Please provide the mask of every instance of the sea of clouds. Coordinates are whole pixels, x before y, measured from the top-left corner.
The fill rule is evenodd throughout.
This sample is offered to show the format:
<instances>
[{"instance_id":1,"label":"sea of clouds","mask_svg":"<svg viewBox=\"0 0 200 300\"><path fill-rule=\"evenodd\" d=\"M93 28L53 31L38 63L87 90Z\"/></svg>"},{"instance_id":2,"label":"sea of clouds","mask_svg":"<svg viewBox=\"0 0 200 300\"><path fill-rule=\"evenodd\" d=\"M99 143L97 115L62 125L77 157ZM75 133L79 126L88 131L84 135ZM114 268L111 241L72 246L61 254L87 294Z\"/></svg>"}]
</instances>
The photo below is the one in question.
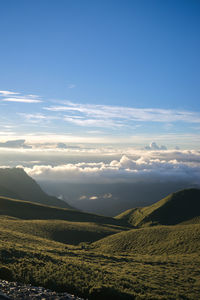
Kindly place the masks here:
<instances>
[{"instance_id":1,"label":"sea of clouds","mask_svg":"<svg viewBox=\"0 0 200 300\"><path fill-rule=\"evenodd\" d=\"M169 150L165 145L158 145L154 142L140 150L138 150L132 147L122 148L116 146L92 147L80 145L71 146L62 143L56 144L53 148L48 145L39 145L33 149L31 145L26 145L25 140L18 140L14 141L8 141L0 144L0 163L1 167L21 167L32 177L38 181L54 181L78 183L106 183L129 182L148 182L155 181L159 182L170 181L185 181L196 185L200 185L200 150L182 150L177 147Z\"/></svg>"},{"instance_id":2,"label":"sea of clouds","mask_svg":"<svg viewBox=\"0 0 200 300\"><path fill-rule=\"evenodd\" d=\"M101 163L93 161L89 162L68 163L66 164L50 165L36 164L31 167L25 167L25 171L32 177L37 180L46 180L71 182L94 183L110 183L121 182L164 181L176 181L185 180L194 184L200 184L200 151L192 150L174 150L140 151L129 150L118 159L112 159L112 155L110 158L110 162L105 162L103 155Z\"/></svg>"}]
</instances>

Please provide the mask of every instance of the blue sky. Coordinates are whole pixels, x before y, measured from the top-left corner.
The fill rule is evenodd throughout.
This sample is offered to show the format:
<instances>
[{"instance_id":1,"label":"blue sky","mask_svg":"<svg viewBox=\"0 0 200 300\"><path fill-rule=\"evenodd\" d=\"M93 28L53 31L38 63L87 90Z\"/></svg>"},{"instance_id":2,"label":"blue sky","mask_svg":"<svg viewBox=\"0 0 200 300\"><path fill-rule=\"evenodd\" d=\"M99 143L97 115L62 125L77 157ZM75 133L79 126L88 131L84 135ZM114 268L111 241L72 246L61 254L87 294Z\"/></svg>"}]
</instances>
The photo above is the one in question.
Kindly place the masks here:
<instances>
[{"instance_id":1,"label":"blue sky","mask_svg":"<svg viewBox=\"0 0 200 300\"><path fill-rule=\"evenodd\" d=\"M0 141L23 138L27 140L52 140L67 142L86 142L146 144L153 140L173 147L177 145L188 148L199 147L200 113L199 97L200 93L200 2L193 0L170 1L150 0L127 1L47 0L18 0L1 0L0 5L0 31L1 43L0 52L1 56L0 73Z\"/></svg>"}]
</instances>

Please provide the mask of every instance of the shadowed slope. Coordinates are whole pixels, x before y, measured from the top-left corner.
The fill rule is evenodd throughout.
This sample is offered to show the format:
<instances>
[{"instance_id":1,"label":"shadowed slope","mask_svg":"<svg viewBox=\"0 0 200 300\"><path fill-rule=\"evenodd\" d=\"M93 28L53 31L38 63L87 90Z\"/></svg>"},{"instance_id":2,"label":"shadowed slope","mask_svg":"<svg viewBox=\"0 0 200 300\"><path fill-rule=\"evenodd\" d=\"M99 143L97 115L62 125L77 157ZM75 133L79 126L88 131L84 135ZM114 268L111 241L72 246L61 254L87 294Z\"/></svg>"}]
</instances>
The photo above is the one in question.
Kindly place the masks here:
<instances>
[{"instance_id":1,"label":"shadowed slope","mask_svg":"<svg viewBox=\"0 0 200 300\"><path fill-rule=\"evenodd\" d=\"M65 202L55 197L47 195L40 187L32 178L28 176L22 168L5 168L0 170L0 196L10 197L16 199L20 199L32 202L39 203L52 206L56 206L66 208L73 208Z\"/></svg>"},{"instance_id":2,"label":"shadowed slope","mask_svg":"<svg viewBox=\"0 0 200 300\"><path fill-rule=\"evenodd\" d=\"M103 224L119 225L123 224L123 221L114 219L115 218L101 216L82 212L74 210L48 206L32 203L25 201L17 200L4 197L0 197L0 215L8 216L27 220L31 219L32 220L46 220L50 219L59 220L65 220L75 222L91 222Z\"/></svg>"},{"instance_id":3,"label":"shadowed slope","mask_svg":"<svg viewBox=\"0 0 200 300\"><path fill-rule=\"evenodd\" d=\"M150 206L145 207L141 208L135 208L127 211L123 213L116 217L116 219L120 219L126 221L131 224L135 226L154 225L162 224L163 225L173 225L185 222L195 218L196 217L200 216L200 189L187 189L171 194L165 198Z\"/></svg>"},{"instance_id":4,"label":"shadowed slope","mask_svg":"<svg viewBox=\"0 0 200 300\"><path fill-rule=\"evenodd\" d=\"M39 237L67 244L71 244L76 245L82 242L93 242L103 238L109 235L114 234L126 229L126 228L114 225L104 224L98 224L86 222L72 222L60 220L21 220L8 217L0 217L0 228L1 232L4 230L11 232Z\"/></svg>"}]
</instances>

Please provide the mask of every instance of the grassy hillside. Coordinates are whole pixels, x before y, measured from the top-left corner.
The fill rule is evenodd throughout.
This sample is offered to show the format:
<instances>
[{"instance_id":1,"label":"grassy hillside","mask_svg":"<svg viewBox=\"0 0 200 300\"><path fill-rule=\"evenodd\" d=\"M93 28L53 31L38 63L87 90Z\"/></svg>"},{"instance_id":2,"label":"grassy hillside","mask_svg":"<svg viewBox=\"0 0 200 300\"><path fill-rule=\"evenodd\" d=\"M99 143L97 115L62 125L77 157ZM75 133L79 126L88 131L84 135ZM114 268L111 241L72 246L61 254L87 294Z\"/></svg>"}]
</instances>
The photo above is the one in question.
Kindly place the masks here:
<instances>
[{"instance_id":1,"label":"grassy hillside","mask_svg":"<svg viewBox=\"0 0 200 300\"><path fill-rule=\"evenodd\" d=\"M145 252L146 246L143 244L143 253L136 253L127 249L127 251L115 253L97 249L93 249L88 246L85 249L79 246L68 245L37 236L30 233L23 233L16 230L11 226L6 226L1 220L0 225L0 278L40 285L59 291L66 291L91 299L131 299L143 300L170 299L179 299L198 300L200 292L200 261L199 254L194 253L180 254L147 255ZM156 228L148 228L144 229L139 229L138 232L144 230L151 230ZM11 217L9 221L14 221ZM25 229L23 225L21 231ZM113 236L118 236L121 234L117 234Z\"/></svg>"},{"instance_id":2,"label":"grassy hillside","mask_svg":"<svg viewBox=\"0 0 200 300\"><path fill-rule=\"evenodd\" d=\"M30 220L28 219L35 220L65 220L75 222L90 222L102 224L119 225L119 226L123 225L123 222L110 217L106 217L78 211L69 209L54 207L47 206L20 200L12 199L4 197L0 197L0 215L3 215L21 219Z\"/></svg>"},{"instance_id":3,"label":"grassy hillside","mask_svg":"<svg viewBox=\"0 0 200 300\"><path fill-rule=\"evenodd\" d=\"M58 291L66 291L90 299L100 300L105 299L118 300L122 299L153 300L183 299L192 300L199 300L200 290L200 259L199 255L200 249L200 231L199 216L189 219L192 224L188 224L188 213L181 225L144 227L137 229L131 227L122 226L128 221L133 211L125 212L122 220L105 217L62 208L47 206L4 197L0 197L0 278L10 280L40 285ZM156 207L162 207L168 200L166 199ZM182 195L185 200L185 191Z\"/></svg>"},{"instance_id":4,"label":"grassy hillside","mask_svg":"<svg viewBox=\"0 0 200 300\"><path fill-rule=\"evenodd\" d=\"M119 253L126 252L136 254L163 255L192 254L196 253L197 255L200 251L200 224L190 225L162 226L149 227L137 229L133 229L126 232L122 232L105 238L98 241L93 244L93 246L101 251L109 253Z\"/></svg>"},{"instance_id":5,"label":"grassy hillside","mask_svg":"<svg viewBox=\"0 0 200 300\"><path fill-rule=\"evenodd\" d=\"M123 220L128 222L134 226L153 225L173 225L188 221L200 215L200 189L186 189L188 190L183 190L172 194L150 206L145 207L141 208L132 209L125 212L116 217L119 220Z\"/></svg>"},{"instance_id":6,"label":"grassy hillside","mask_svg":"<svg viewBox=\"0 0 200 300\"><path fill-rule=\"evenodd\" d=\"M0 170L0 196L11 197L11 198L20 199L32 202L55 206L66 208L71 208L67 203L55 197L47 195L40 187L32 178L28 176L22 168L5 168Z\"/></svg>"},{"instance_id":7,"label":"grassy hillside","mask_svg":"<svg viewBox=\"0 0 200 300\"><path fill-rule=\"evenodd\" d=\"M73 222L58 220L21 220L12 218L2 217L0 218L1 226L1 230L8 230L14 232L31 235L63 243L76 245L82 242L93 242L98 240L104 237L126 230L126 228L114 225L107 225L95 223L83 222Z\"/></svg>"}]
</instances>

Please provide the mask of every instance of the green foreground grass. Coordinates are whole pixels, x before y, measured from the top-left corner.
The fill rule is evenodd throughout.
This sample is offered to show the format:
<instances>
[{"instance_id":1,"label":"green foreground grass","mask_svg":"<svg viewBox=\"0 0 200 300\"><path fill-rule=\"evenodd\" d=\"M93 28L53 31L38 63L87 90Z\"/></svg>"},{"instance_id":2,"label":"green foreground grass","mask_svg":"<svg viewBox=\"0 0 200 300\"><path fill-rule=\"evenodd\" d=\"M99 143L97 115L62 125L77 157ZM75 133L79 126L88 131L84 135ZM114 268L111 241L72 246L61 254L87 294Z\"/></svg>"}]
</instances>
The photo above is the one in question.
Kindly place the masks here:
<instances>
[{"instance_id":1,"label":"green foreground grass","mask_svg":"<svg viewBox=\"0 0 200 300\"><path fill-rule=\"evenodd\" d=\"M200 254L200 224L189 224L187 225L165 226L159 226L136 229L133 229L126 232L122 232L102 239L94 243L93 246L95 248L108 253L125 253L157 255L169 255Z\"/></svg>"},{"instance_id":2,"label":"green foreground grass","mask_svg":"<svg viewBox=\"0 0 200 300\"><path fill-rule=\"evenodd\" d=\"M83 242L93 242L101 239L109 235L115 234L120 232L124 230L128 230L128 228L120 226L113 225L107 224L99 224L87 222L75 222L59 220L23 220L12 218L12 219L5 217L0 217L1 226L0 224L1 230L8 230L11 232L15 231L19 233L31 235L59 242L67 244L77 245Z\"/></svg>"},{"instance_id":3,"label":"green foreground grass","mask_svg":"<svg viewBox=\"0 0 200 300\"><path fill-rule=\"evenodd\" d=\"M199 299L200 289L200 269L199 244L194 242L197 238L195 234L189 241L194 243L192 251L185 249L183 255L180 249L171 254L159 252L160 246L156 254L145 254L145 244L143 245L144 251L139 255L142 245L138 245L138 251L131 251L128 249L120 253L105 248L105 244L101 247L95 247L99 242L90 244L84 243L76 245L60 243L52 240L51 236L41 237L41 232L39 227L43 228L42 221L30 221L16 220L11 218L1 217L0 228L0 277L6 279L29 283L36 285L41 285L59 291L67 291L91 299ZM122 235L132 234L133 230L115 234L109 237L112 238ZM183 225L187 229L190 235L191 225ZM40 236L35 234L34 227L40 232ZM144 228L142 233L144 238L146 238L144 231L150 228ZM102 246L105 240L110 238L101 239ZM178 227L176 236L180 235ZM172 228L176 233L176 227ZM199 225L194 225L198 227L197 232L199 229ZM162 230L167 230L164 226Z\"/></svg>"},{"instance_id":4,"label":"green foreground grass","mask_svg":"<svg viewBox=\"0 0 200 300\"><path fill-rule=\"evenodd\" d=\"M199 217L192 213L193 220L188 222L188 217L181 225L144 227L134 230L124 217L120 220L66 209L45 206L18 200L0 197L0 279L29 283L46 287L58 291L66 291L90 299L101 300L124 299L152 300L161 299L178 299L199 300L200 290L200 230Z\"/></svg>"}]
</instances>

